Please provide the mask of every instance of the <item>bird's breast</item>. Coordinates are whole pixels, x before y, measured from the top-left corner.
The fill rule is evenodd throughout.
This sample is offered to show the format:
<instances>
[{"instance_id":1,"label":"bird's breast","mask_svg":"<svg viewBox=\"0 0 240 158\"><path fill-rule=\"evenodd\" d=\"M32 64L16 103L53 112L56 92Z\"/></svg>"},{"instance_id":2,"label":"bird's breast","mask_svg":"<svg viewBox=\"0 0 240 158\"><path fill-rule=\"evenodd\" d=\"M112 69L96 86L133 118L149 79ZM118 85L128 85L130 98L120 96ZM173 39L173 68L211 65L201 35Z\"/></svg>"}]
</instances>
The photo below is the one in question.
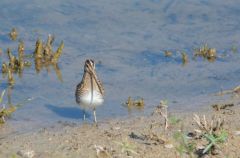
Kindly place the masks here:
<instances>
[{"instance_id":1,"label":"bird's breast","mask_svg":"<svg viewBox=\"0 0 240 158\"><path fill-rule=\"evenodd\" d=\"M97 91L94 90L93 92L88 92L81 95L79 99L80 101L80 105L92 107L93 105L93 107L98 106L102 104L104 100L102 95Z\"/></svg>"}]
</instances>

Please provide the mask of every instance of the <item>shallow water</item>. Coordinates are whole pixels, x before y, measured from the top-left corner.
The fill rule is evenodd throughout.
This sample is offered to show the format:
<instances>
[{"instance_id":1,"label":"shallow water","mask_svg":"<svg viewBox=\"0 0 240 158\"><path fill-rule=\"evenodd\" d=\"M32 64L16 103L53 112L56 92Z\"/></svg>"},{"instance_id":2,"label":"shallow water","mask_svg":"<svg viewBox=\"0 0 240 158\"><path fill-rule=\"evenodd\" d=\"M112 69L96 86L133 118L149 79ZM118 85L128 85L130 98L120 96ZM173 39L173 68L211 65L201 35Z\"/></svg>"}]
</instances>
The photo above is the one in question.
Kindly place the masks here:
<instances>
[{"instance_id":1,"label":"shallow water","mask_svg":"<svg viewBox=\"0 0 240 158\"><path fill-rule=\"evenodd\" d=\"M104 105L97 109L98 119L128 116L128 110L121 105L127 100L128 96L144 98L146 105L144 110L137 114L147 114L153 110L154 106L158 105L160 100L167 99L171 110L185 111L189 110L194 111L204 109L207 105L225 99L212 95L222 89L231 89L239 84L239 66L240 52L234 53L230 50L234 46L238 46L240 42L240 21L239 17L240 11L240 2L236 0L228 1L211 1L202 0L194 2L187 0L178 1L170 0L163 1L157 0L133 1L125 0L114 1L109 0L93 1L79 1L75 0L63 1L31 1L23 0L19 1L7 0L1 0L0 17L1 21L0 30L0 47L5 51L9 47L16 52L18 43L10 40L7 34L14 27L18 29L20 39L24 40L26 47L25 54L30 54L34 50L35 42L38 37L46 41L48 34L54 34L56 38L54 45L56 50L62 39L65 44L64 52L58 64L64 81L60 82L52 67L48 72L45 68L37 75L33 66L25 69L22 78L15 77L16 83L12 91L11 100L14 105L30 97L35 98L16 111L8 122L12 125L27 131L55 123L60 120L62 121L81 122L83 112L75 102L74 94L76 85L80 82L83 72L83 65L86 58L93 58L97 63L96 67L99 77L103 82L106 92ZM217 49L220 56L226 54L226 57L220 57L212 64L202 59L192 60L193 49L199 47L205 43ZM187 65L182 66L180 52L184 51L189 55L190 61ZM1 83L0 90L7 89L7 81L1 76ZM164 57L164 50L172 50L174 55L170 58ZM87 119L92 120L92 111L88 112ZM3 54L0 59L0 64L7 59ZM7 96L5 96L5 104L7 104Z\"/></svg>"}]
</instances>

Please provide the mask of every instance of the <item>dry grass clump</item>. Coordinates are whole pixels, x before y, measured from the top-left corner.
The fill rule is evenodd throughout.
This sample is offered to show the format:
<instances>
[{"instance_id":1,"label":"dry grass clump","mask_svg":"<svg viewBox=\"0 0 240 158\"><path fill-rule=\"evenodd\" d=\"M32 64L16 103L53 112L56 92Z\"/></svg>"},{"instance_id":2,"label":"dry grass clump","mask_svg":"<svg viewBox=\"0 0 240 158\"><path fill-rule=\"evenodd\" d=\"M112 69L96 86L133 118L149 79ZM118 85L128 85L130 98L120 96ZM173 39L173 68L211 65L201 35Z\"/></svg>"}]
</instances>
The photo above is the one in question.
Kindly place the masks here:
<instances>
[{"instance_id":1,"label":"dry grass clump","mask_svg":"<svg viewBox=\"0 0 240 158\"><path fill-rule=\"evenodd\" d=\"M168 118L168 101L166 100L161 100L160 103L156 108L153 113L154 115L155 113L158 114L164 118L165 130L169 127L169 125L168 121L169 123Z\"/></svg>"},{"instance_id":2,"label":"dry grass clump","mask_svg":"<svg viewBox=\"0 0 240 158\"><path fill-rule=\"evenodd\" d=\"M224 119L223 119L218 116L214 115L208 122L204 114L202 118L201 119L198 115L194 114L193 120L194 120L196 125L199 128L194 130L200 135L198 137L202 139L204 139L209 143L205 145L204 144L204 149L197 149L203 152L201 153L203 154L210 153L214 155L216 154L220 154L220 148L219 144L224 142L226 141L228 136L227 132L223 129L224 121Z\"/></svg>"}]
</instances>

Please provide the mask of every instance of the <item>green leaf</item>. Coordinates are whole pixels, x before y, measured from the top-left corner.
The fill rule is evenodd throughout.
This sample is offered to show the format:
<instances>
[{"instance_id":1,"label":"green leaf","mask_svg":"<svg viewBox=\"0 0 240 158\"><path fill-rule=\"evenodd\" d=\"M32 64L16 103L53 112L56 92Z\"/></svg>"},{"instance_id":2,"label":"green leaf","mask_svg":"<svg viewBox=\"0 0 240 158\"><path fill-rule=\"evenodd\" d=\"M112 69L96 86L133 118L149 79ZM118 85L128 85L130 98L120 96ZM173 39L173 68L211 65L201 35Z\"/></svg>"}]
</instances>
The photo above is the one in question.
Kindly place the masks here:
<instances>
[{"instance_id":1,"label":"green leaf","mask_svg":"<svg viewBox=\"0 0 240 158\"><path fill-rule=\"evenodd\" d=\"M177 140L179 140L180 137L181 139L182 133L180 132L176 132L175 134L174 132L173 138Z\"/></svg>"},{"instance_id":2,"label":"green leaf","mask_svg":"<svg viewBox=\"0 0 240 158\"><path fill-rule=\"evenodd\" d=\"M221 143L226 141L227 137L228 137L228 133L226 131L222 131L219 137L217 138L216 139L217 142L221 142Z\"/></svg>"},{"instance_id":3,"label":"green leaf","mask_svg":"<svg viewBox=\"0 0 240 158\"><path fill-rule=\"evenodd\" d=\"M162 106L168 107L168 100L161 100L160 103Z\"/></svg>"},{"instance_id":4,"label":"green leaf","mask_svg":"<svg viewBox=\"0 0 240 158\"><path fill-rule=\"evenodd\" d=\"M1 94L0 101L0 103L2 103L3 97L5 93L5 90L3 90Z\"/></svg>"},{"instance_id":5,"label":"green leaf","mask_svg":"<svg viewBox=\"0 0 240 158\"><path fill-rule=\"evenodd\" d=\"M175 125L181 121L181 120L175 117L176 116L171 116L167 119L169 119L169 123L173 125Z\"/></svg>"},{"instance_id":6,"label":"green leaf","mask_svg":"<svg viewBox=\"0 0 240 158\"><path fill-rule=\"evenodd\" d=\"M211 143L204 149L203 154L204 154L210 150L212 148L213 144Z\"/></svg>"},{"instance_id":7,"label":"green leaf","mask_svg":"<svg viewBox=\"0 0 240 158\"><path fill-rule=\"evenodd\" d=\"M204 134L204 136L209 142L209 143L205 149L204 148L203 154L207 152L215 145L217 145L217 143L221 143L225 142L228 136L227 132L223 130L220 135L210 134Z\"/></svg>"}]
</instances>

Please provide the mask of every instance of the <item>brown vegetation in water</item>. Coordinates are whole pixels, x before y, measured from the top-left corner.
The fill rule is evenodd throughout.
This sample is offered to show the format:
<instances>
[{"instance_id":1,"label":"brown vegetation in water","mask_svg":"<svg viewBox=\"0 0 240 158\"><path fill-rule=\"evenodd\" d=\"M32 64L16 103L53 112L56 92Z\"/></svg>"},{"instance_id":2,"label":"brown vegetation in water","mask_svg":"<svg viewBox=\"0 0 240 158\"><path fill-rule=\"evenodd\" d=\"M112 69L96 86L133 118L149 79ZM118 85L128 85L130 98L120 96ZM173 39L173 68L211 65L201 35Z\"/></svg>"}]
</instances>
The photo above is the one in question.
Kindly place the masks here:
<instances>
[{"instance_id":1,"label":"brown vegetation in water","mask_svg":"<svg viewBox=\"0 0 240 158\"><path fill-rule=\"evenodd\" d=\"M15 111L17 107L12 105L11 105L8 107L5 106L2 102L3 102L3 98L5 93L5 89L4 91L2 91L0 99L0 107L1 105L0 114L0 124L6 123L5 122L5 118L11 116L12 113L15 112Z\"/></svg>"},{"instance_id":2,"label":"brown vegetation in water","mask_svg":"<svg viewBox=\"0 0 240 158\"><path fill-rule=\"evenodd\" d=\"M207 44L203 45L202 47L195 49L195 52L194 57L198 57L199 56L204 58L205 59L206 59L211 62L215 61L215 60L217 57L217 52L215 48L209 48Z\"/></svg>"},{"instance_id":3,"label":"brown vegetation in water","mask_svg":"<svg viewBox=\"0 0 240 158\"><path fill-rule=\"evenodd\" d=\"M18 36L18 32L17 32L16 28L13 28L9 34L9 36L11 39L11 40L15 41L16 40Z\"/></svg>"},{"instance_id":4,"label":"brown vegetation in water","mask_svg":"<svg viewBox=\"0 0 240 158\"><path fill-rule=\"evenodd\" d=\"M16 74L21 78L26 67L31 67L32 63L29 61L25 59L29 57L34 57L35 61L35 67L37 74L42 68L43 67L47 67L47 68L51 65L55 71L60 81L62 81L62 77L61 72L58 66L58 61L62 53L64 47L64 43L62 41L56 52L53 52L52 45L54 40L53 36L49 35L46 44L42 44L44 43L40 40L37 40L36 45L35 51L31 54L25 54L25 47L24 42L20 40L18 45L17 52L18 53L12 53L12 50L9 48L7 48L6 54L8 58L8 62L4 62L3 61L1 70L3 77L7 76L8 84L8 91L11 91L14 87L15 82L15 78ZM10 103L9 104L7 108L4 104L0 110L0 123L4 123L5 122L5 118L10 116L17 108L19 106L15 106ZM16 29L14 27L11 32L9 34L10 38L15 41L18 37L18 33ZM7 96L10 98L11 98L11 96ZM4 90L2 94L4 94ZM11 92L9 94L11 95ZM18 54L16 55L13 54ZM2 97L1 100L2 102ZM1 101L0 104L1 106Z\"/></svg>"},{"instance_id":5,"label":"brown vegetation in water","mask_svg":"<svg viewBox=\"0 0 240 158\"><path fill-rule=\"evenodd\" d=\"M144 108L145 102L144 104L144 99L143 98L137 99L136 100L132 99L133 98L129 96L128 99L123 105L128 108L129 112L130 111L133 109L139 109L140 110Z\"/></svg>"}]
</instances>

